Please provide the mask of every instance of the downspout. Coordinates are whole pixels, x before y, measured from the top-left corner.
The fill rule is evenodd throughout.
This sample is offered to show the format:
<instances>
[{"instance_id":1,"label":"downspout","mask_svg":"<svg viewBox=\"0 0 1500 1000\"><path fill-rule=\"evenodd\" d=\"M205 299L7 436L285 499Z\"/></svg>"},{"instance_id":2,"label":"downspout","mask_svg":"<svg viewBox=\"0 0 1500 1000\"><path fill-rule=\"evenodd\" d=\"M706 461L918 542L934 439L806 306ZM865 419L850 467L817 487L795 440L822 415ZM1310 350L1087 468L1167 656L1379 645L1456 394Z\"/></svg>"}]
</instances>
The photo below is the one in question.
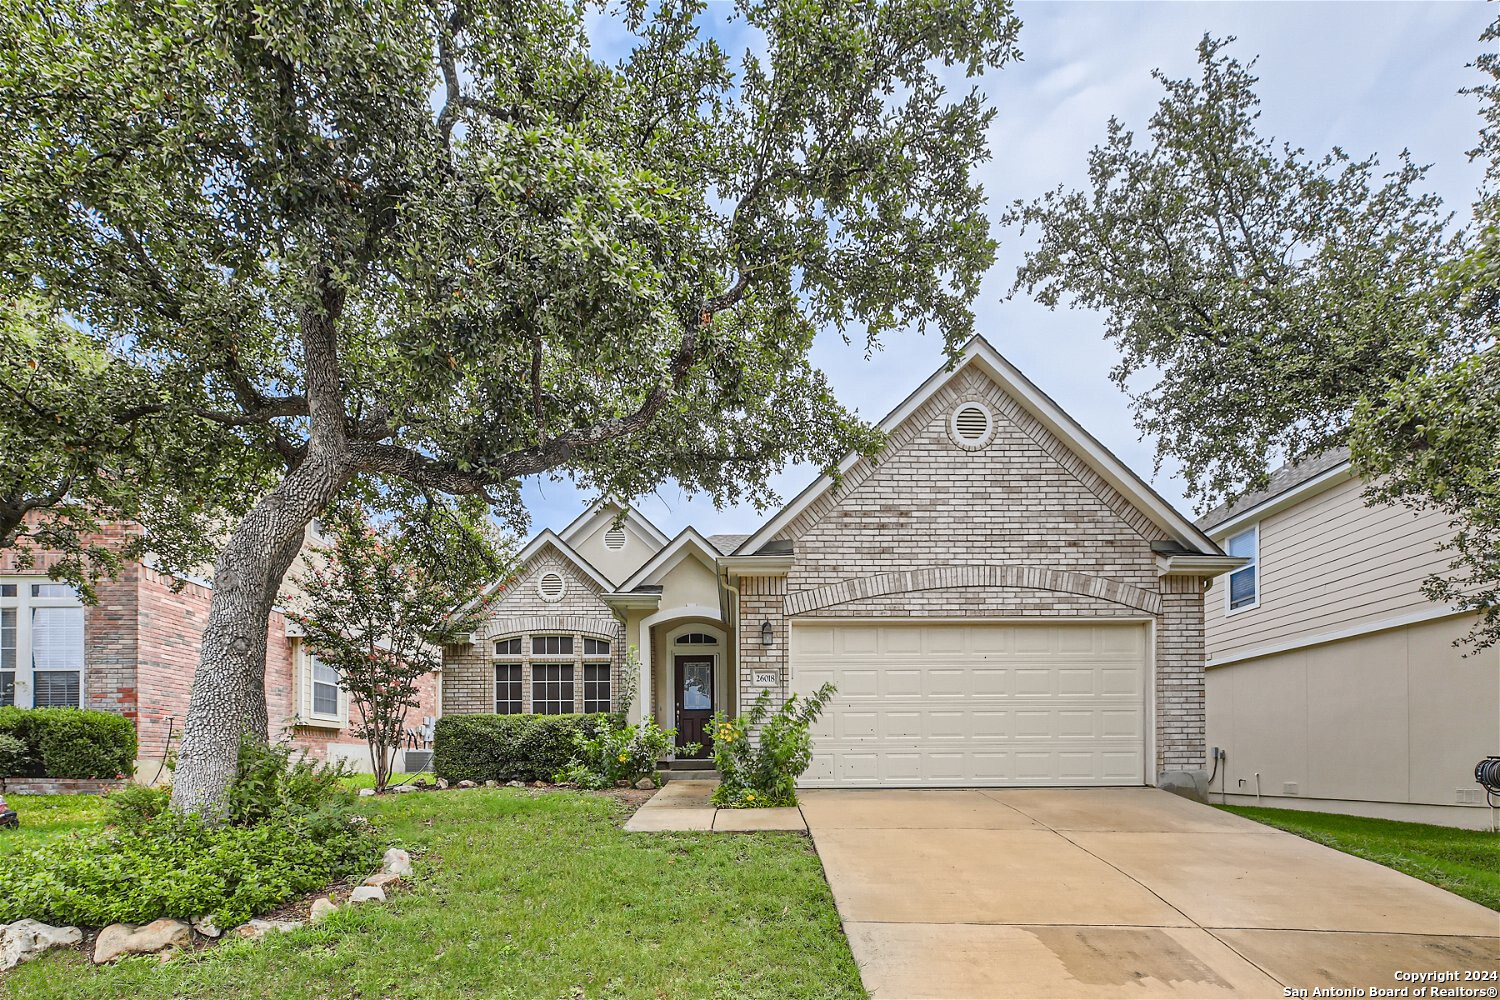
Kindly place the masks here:
<instances>
[{"instance_id":1,"label":"downspout","mask_svg":"<svg viewBox=\"0 0 1500 1000\"><path fill-rule=\"evenodd\" d=\"M729 582L730 576L726 569L722 583L723 588L732 597L725 600L720 612L724 614L726 638L729 643L732 667L733 715L739 715L740 667L738 660L738 621L740 593L737 587Z\"/></svg>"}]
</instances>

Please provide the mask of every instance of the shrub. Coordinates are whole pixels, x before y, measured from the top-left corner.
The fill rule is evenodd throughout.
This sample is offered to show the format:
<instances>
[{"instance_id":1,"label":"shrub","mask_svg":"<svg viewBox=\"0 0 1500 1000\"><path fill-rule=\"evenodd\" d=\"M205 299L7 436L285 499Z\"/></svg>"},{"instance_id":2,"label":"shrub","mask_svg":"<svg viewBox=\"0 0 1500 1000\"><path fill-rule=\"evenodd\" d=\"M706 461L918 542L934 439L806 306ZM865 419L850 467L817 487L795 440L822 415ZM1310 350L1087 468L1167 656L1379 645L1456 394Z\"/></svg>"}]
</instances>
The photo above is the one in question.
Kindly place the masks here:
<instances>
[{"instance_id":1,"label":"shrub","mask_svg":"<svg viewBox=\"0 0 1500 1000\"><path fill-rule=\"evenodd\" d=\"M769 691L762 691L749 712L731 721L718 712L713 719L715 765L720 775L720 784L711 795L713 803L720 806L748 808L797 805L795 782L810 764L812 746L809 730L836 692L831 682L807 697L790 696L772 716ZM749 732L759 727L759 738L752 740Z\"/></svg>"},{"instance_id":2,"label":"shrub","mask_svg":"<svg viewBox=\"0 0 1500 1000\"><path fill-rule=\"evenodd\" d=\"M30 762L30 752L25 742L19 738L8 733L0 733L0 786L5 778L21 774Z\"/></svg>"},{"instance_id":3,"label":"shrub","mask_svg":"<svg viewBox=\"0 0 1500 1000\"><path fill-rule=\"evenodd\" d=\"M208 827L197 819L166 813L138 829L119 828L0 856L0 923L30 918L58 925L98 926L116 922L145 923L163 916L185 919L213 913L220 927L233 926L293 898L346 878L361 878L377 865L378 842L350 819L319 813L283 817L252 827Z\"/></svg>"},{"instance_id":4,"label":"shrub","mask_svg":"<svg viewBox=\"0 0 1500 1000\"><path fill-rule=\"evenodd\" d=\"M251 826L276 816L324 811L341 811L353 802L353 795L343 780L351 774L342 763L321 764L303 757L293 760L296 749L289 744L268 744L246 734L241 740L236 775L226 792L227 819L234 825Z\"/></svg>"},{"instance_id":5,"label":"shrub","mask_svg":"<svg viewBox=\"0 0 1500 1000\"><path fill-rule=\"evenodd\" d=\"M140 832L169 810L171 791L169 787L151 787L134 783L105 795L105 808L106 822L123 829Z\"/></svg>"},{"instance_id":6,"label":"shrub","mask_svg":"<svg viewBox=\"0 0 1500 1000\"><path fill-rule=\"evenodd\" d=\"M577 734L574 738L574 755L568 766L553 778L560 783L573 783L585 788L599 789L613 786L622 781L632 784L644 777L651 777L655 783L661 784L657 764L674 746L675 730L661 728L651 719L638 725L626 727L609 726L593 737ZM685 751L694 755L700 747L691 744Z\"/></svg>"},{"instance_id":7,"label":"shrub","mask_svg":"<svg viewBox=\"0 0 1500 1000\"><path fill-rule=\"evenodd\" d=\"M450 782L495 780L550 781L568 766L575 752L574 736L595 737L608 727L608 718L603 714L545 715L482 715L446 715L438 720L434 737L433 769L436 776Z\"/></svg>"},{"instance_id":8,"label":"shrub","mask_svg":"<svg viewBox=\"0 0 1500 1000\"><path fill-rule=\"evenodd\" d=\"M137 749L136 732L130 720L112 713L66 708L25 709L6 707L0 709L0 732L20 739L27 747L29 762L24 774L57 778L111 778L132 773Z\"/></svg>"}]
</instances>

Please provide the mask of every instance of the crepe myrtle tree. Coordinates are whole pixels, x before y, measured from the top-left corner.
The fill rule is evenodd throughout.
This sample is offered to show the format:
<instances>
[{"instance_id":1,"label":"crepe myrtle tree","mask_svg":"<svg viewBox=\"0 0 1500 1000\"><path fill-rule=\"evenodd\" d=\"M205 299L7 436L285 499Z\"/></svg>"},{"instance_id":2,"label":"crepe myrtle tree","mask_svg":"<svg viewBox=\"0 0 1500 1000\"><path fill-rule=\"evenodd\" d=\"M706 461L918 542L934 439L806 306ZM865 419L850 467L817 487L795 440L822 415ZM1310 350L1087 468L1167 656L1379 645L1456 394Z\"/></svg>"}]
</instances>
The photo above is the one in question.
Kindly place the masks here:
<instances>
[{"instance_id":1,"label":"crepe myrtle tree","mask_svg":"<svg viewBox=\"0 0 1500 1000\"><path fill-rule=\"evenodd\" d=\"M1156 77L1166 91L1141 141L1118 120L1110 120L1106 140L1089 153L1087 190L1059 189L1012 207L1004 220L1039 234L1017 273L1013 294L1024 289L1050 307L1065 302L1102 311L1106 334L1122 351L1112 377L1129 391L1138 375L1148 383L1132 397L1139 429L1157 440L1157 460L1176 458L1190 490L1206 507L1263 486L1273 465L1348 446L1373 502L1391 500L1453 516L1450 571L1426 581L1427 596L1481 612L1480 624L1466 639L1482 649L1500 636L1500 372L1496 190L1500 127L1495 55L1477 61L1492 83L1476 90L1485 111L1478 156L1491 168L1470 229L1455 231L1439 198L1420 191L1425 171L1402 153L1390 169L1335 149L1317 156L1259 134L1254 68L1228 55L1229 41L1205 37L1198 46L1198 78Z\"/></svg>"},{"instance_id":2,"label":"crepe myrtle tree","mask_svg":"<svg viewBox=\"0 0 1500 1000\"><path fill-rule=\"evenodd\" d=\"M323 521L333 542L312 548L300 579L302 608L288 614L303 630L305 643L323 662L335 670L358 715L350 730L368 745L377 792L388 787L396 753L404 739L408 711L419 704L419 679L441 668L441 647L472 631L483 620L488 606L484 601L469 602L455 611L455 595L466 593L495 576L492 562L468 556L476 547L444 545L442 536L415 526L371 523L361 506L345 502ZM477 538L479 551L503 549Z\"/></svg>"},{"instance_id":3,"label":"crepe myrtle tree","mask_svg":"<svg viewBox=\"0 0 1500 1000\"><path fill-rule=\"evenodd\" d=\"M971 302L995 252L973 167L985 158L990 109L968 79L1015 57L1018 23L1007 0L739 0L733 11L754 42L737 57L700 31L703 0L484 4L438 0L207 3L190 0L51 0L0 11L0 283L45 299L93 336L117 338L174 393L205 401L281 464L277 479L225 532L173 789L176 809L215 814L234 769L239 731L267 729L263 682L268 612L310 520L351 484L375 482L412 507L436 512L475 497L515 526L523 519L517 484L530 474L566 475L595 492L628 499L670 478L719 502L770 503L767 475L794 460L830 467L846 452L874 448L878 436L836 400L807 353L819 329L877 341L893 331L936 329L950 353L972 332ZM604 24L624 54L608 59L593 48L589 26Z\"/></svg>"}]
</instances>

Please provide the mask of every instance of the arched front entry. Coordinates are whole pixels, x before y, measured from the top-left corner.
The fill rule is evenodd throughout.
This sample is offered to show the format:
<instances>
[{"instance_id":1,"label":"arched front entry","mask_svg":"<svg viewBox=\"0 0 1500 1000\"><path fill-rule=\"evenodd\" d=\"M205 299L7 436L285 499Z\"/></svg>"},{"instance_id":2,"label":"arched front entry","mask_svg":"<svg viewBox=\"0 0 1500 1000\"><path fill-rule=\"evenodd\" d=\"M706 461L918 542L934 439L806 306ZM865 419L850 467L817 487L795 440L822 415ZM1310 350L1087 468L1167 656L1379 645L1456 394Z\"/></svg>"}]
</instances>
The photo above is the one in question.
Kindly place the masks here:
<instances>
[{"instance_id":1,"label":"arched front entry","mask_svg":"<svg viewBox=\"0 0 1500 1000\"><path fill-rule=\"evenodd\" d=\"M687 606L661 610L641 622L642 699L662 727L677 730L677 744L700 743L699 758L711 754L710 722L715 713L734 714L736 702L729 641L717 608Z\"/></svg>"}]
</instances>

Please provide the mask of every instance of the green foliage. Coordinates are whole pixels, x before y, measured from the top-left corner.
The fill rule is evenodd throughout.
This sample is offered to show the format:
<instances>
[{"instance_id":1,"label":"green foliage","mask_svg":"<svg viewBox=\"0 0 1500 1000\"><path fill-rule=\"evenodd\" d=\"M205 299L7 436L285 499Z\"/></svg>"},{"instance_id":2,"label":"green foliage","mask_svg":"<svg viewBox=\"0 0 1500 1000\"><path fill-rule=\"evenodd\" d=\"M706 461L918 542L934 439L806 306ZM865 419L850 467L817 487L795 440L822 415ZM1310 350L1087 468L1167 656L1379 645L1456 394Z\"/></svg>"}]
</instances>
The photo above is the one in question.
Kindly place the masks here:
<instances>
[{"instance_id":1,"label":"green foliage","mask_svg":"<svg viewBox=\"0 0 1500 1000\"><path fill-rule=\"evenodd\" d=\"M748 712L731 721L722 713L716 713L712 723L714 760L721 780L711 799L718 806L750 808L796 806L796 781L811 763L812 743L809 730L835 694L834 684L826 683L809 696L792 695L772 714L770 692L763 690ZM758 737L750 736L758 728Z\"/></svg>"},{"instance_id":2,"label":"green foliage","mask_svg":"<svg viewBox=\"0 0 1500 1000\"><path fill-rule=\"evenodd\" d=\"M105 795L105 817L108 824L136 833L141 833L169 809L171 791L169 787L155 787L132 783Z\"/></svg>"},{"instance_id":3,"label":"green foliage","mask_svg":"<svg viewBox=\"0 0 1500 1000\"><path fill-rule=\"evenodd\" d=\"M361 507L349 503L338 506L324 522L333 530L334 545L317 548L301 581L306 610L289 615L303 628L306 645L336 671L358 714L350 730L368 744L377 791L388 785L395 754L404 739L408 710L419 705L418 681L442 667L441 646L476 628L489 610L482 599L453 612L454 595L478 590L485 577L498 571L492 560L457 561L444 558L452 549L434 542L431 531L369 524Z\"/></svg>"},{"instance_id":4,"label":"green foliage","mask_svg":"<svg viewBox=\"0 0 1500 1000\"><path fill-rule=\"evenodd\" d=\"M445 715L437 721L434 739L433 770L436 776L451 782L468 779L478 782L490 780L550 781L569 766L575 751L575 737L594 738L609 727L609 718L604 714L545 715Z\"/></svg>"},{"instance_id":5,"label":"green foliage","mask_svg":"<svg viewBox=\"0 0 1500 1000\"><path fill-rule=\"evenodd\" d=\"M242 826L278 821L283 817L321 812L342 813L353 801L353 796L344 782L349 773L342 763L319 763L304 757L289 743L267 744L248 734L241 738L236 775L228 788L226 817L231 824Z\"/></svg>"},{"instance_id":6,"label":"green foliage","mask_svg":"<svg viewBox=\"0 0 1500 1000\"><path fill-rule=\"evenodd\" d=\"M27 773L56 778L115 778L132 774L137 748L136 732L130 720L112 713L66 708L27 709L0 707L0 733L12 735L25 743L30 763Z\"/></svg>"},{"instance_id":7,"label":"green foliage","mask_svg":"<svg viewBox=\"0 0 1500 1000\"><path fill-rule=\"evenodd\" d=\"M10 733L0 732L0 783L5 777L21 775L31 760L31 753L25 741Z\"/></svg>"},{"instance_id":8,"label":"green foliage","mask_svg":"<svg viewBox=\"0 0 1500 1000\"><path fill-rule=\"evenodd\" d=\"M636 725L620 727L610 724L593 737L580 733L574 735L574 754L568 765L555 775L555 782L576 784L580 787L594 789L613 787L621 782L632 784L647 776L660 785L658 763L674 750L675 730L662 728L652 719ZM691 743L683 752L692 755L698 753L699 746Z\"/></svg>"},{"instance_id":9,"label":"green foliage","mask_svg":"<svg viewBox=\"0 0 1500 1000\"><path fill-rule=\"evenodd\" d=\"M1403 154L1389 174L1374 158L1354 160L1338 149L1316 157L1257 133L1258 105L1252 68L1225 53L1228 42L1205 36L1198 46L1199 78L1175 80L1154 72L1166 93L1149 122L1144 144L1118 120L1110 119L1106 142L1089 152L1089 191L1060 188L1029 204L1017 202L1004 221L1039 230L1039 242L1019 270L1015 282L1050 307L1062 302L1103 311L1107 335L1123 352L1112 377L1128 392L1137 373L1160 372L1153 386L1132 393L1140 431L1156 440L1158 462L1169 455L1180 461L1189 490L1211 504L1262 484L1274 459L1320 452L1344 442L1349 411L1369 385L1406 371L1428 354L1443 325L1430 299L1437 261L1446 250L1446 214L1438 197L1415 192L1425 173Z\"/></svg>"},{"instance_id":10,"label":"green foliage","mask_svg":"<svg viewBox=\"0 0 1500 1000\"><path fill-rule=\"evenodd\" d=\"M1227 41L1205 37L1198 47L1199 78L1176 80L1154 73L1166 92L1141 141L1116 119L1089 157L1090 190L1057 189L1030 203L1017 202L1004 221L1038 229L1040 238L1014 282L1051 307L1063 302L1100 310L1123 358L1112 374L1134 397L1138 428L1157 442L1157 460L1176 458L1191 491L1208 506L1264 486L1272 466L1347 445L1374 501L1449 514L1454 530L1449 571L1426 580L1423 592L1436 601L1480 614L1468 642L1481 649L1500 640L1500 428L1500 75L1499 18L1484 33L1485 50L1475 64L1489 79L1469 92L1481 100L1480 144L1470 155L1486 162L1486 182L1466 231L1453 233L1440 198L1421 191L1425 173L1402 152L1390 170L1371 157L1354 161L1339 148L1318 156L1259 134L1254 69L1226 54ZM1154 375L1155 382L1142 390L1130 380Z\"/></svg>"},{"instance_id":11,"label":"green foliage","mask_svg":"<svg viewBox=\"0 0 1500 1000\"><path fill-rule=\"evenodd\" d=\"M374 867L379 851L373 838L346 818L323 814L285 815L253 827L223 826L211 828L193 817L178 817L169 813L137 826L128 825L0 856L0 881L7 889L0 897L0 923L29 918L51 923L97 926L115 922L145 923L164 916L185 919L213 913L222 927L232 926L290 899L346 877L362 877Z\"/></svg>"}]
</instances>

